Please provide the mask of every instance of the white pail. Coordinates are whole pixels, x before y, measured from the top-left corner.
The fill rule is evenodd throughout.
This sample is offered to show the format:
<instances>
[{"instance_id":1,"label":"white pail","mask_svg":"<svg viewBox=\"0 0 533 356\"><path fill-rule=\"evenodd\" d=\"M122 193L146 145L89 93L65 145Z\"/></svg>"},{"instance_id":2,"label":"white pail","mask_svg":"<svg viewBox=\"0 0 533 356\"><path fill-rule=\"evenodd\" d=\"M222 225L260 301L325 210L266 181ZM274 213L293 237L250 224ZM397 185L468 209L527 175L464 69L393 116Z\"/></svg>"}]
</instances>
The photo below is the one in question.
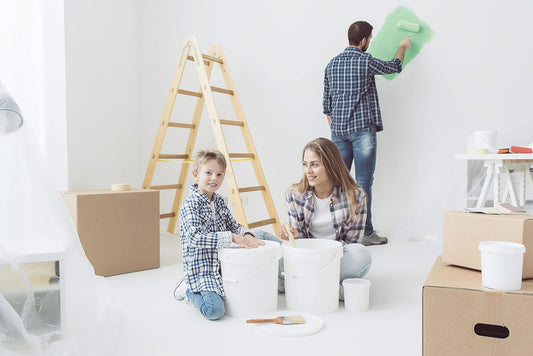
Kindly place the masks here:
<instances>
[{"instance_id":1,"label":"white pail","mask_svg":"<svg viewBox=\"0 0 533 356\"><path fill-rule=\"evenodd\" d=\"M496 131L484 130L486 131L474 131L474 143L475 149L487 149L491 153L497 153L496 141L497 133Z\"/></svg>"},{"instance_id":2,"label":"white pail","mask_svg":"<svg viewBox=\"0 0 533 356\"><path fill-rule=\"evenodd\" d=\"M481 253L482 285L488 288L502 290L517 290L521 288L522 279L523 257L525 250L525 246L518 243L503 241L484 241L479 243L479 249Z\"/></svg>"},{"instance_id":3,"label":"white pail","mask_svg":"<svg viewBox=\"0 0 533 356\"><path fill-rule=\"evenodd\" d=\"M279 243L272 241L264 241L266 245L256 248L224 248L219 251L224 289L226 296L225 306L226 314L234 316L244 316L248 317L277 310L278 263L281 256L281 248Z\"/></svg>"},{"instance_id":4,"label":"white pail","mask_svg":"<svg viewBox=\"0 0 533 356\"><path fill-rule=\"evenodd\" d=\"M368 279L352 278L344 279L342 283L344 290L344 298L345 310L359 312L366 311L369 309L369 305L370 289L371 283Z\"/></svg>"},{"instance_id":5,"label":"white pail","mask_svg":"<svg viewBox=\"0 0 533 356\"><path fill-rule=\"evenodd\" d=\"M339 297L340 261L343 254L342 244L338 241L311 238L309 239L299 239L295 241L297 247L291 247L289 242L283 242L282 248L284 263L286 305L288 309L316 313L327 313L336 311L338 307Z\"/></svg>"}]
</instances>

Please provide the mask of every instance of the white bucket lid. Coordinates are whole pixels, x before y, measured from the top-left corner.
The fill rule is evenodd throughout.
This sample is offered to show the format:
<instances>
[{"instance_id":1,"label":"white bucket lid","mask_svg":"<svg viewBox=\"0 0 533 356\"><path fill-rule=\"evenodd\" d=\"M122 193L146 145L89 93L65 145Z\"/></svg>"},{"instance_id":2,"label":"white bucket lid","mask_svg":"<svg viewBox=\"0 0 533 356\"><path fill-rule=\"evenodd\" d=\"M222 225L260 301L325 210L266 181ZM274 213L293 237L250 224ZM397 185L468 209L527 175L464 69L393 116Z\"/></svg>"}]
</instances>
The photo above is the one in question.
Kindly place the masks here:
<instances>
[{"instance_id":1,"label":"white bucket lid","mask_svg":"<svg viewBox=\"0 0 533 356\"><path fill-rule=\"evenodd\" d=\"M265 245L255 248L233 247L223 248L218 251L218 256L219 260L224 261L230 261L233 263L240 263L244 264L253 263L262 258L271 258L272 254L277 259L281 258L281 248L280 244L274 241L264 240Z\"/></svg>"},{"instance_id":2,"label":"white bucket lid","mask_svg":"<svg viewBox=\"0 0 533 356\"><path fill-rule=\"evenodd\" d=\"M516 254L525 253L526 249L524 245L519 243L504 241L482 241L479 245L479 249L481 252L485 252L503 254Z\"/></svg>"},{"instance_id":3,"label":"white bucket lid","mask_svg":"<svg viewBox=\"0 0 533 356\"><path fill-rule=\"evenodd\" d=\"M371 286L371 282L369 280L361 278L347 278L342 281L342 283L343 287L347 288L356 287L362 287L366 286L370 287Z\"/></svg>"}]
</instances>

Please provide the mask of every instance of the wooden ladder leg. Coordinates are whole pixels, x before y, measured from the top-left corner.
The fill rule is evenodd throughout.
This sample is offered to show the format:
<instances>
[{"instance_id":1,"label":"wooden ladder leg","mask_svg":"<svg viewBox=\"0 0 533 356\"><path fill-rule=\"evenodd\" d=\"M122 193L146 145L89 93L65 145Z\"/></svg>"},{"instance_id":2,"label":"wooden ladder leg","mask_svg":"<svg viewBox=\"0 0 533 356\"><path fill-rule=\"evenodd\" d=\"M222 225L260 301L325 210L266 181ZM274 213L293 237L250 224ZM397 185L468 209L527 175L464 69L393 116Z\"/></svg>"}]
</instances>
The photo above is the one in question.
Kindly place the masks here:
<instances>
[{"instance_id":1,"label":"wooden ladder leg","mask_svg":"<svg viewBox=\"0 0 533 356\"><path fill-rule=\"evenodd\" d=\"M178 180L178 185L171 210L174 214L174 216L170 218L167 231L174 234L179 217L179 209L183 196L183 194L186 188L186 181L188 176L190 164L194 154L194 149L201 117L205 101L205 95L203 95L197 99L194 111L192 124L196 127L190 131L186 146L185 152L189 159L183 161ZM207 66L201 58L199 63L196 57L195 58L195 63L198 63L204 66L204 71L208 81L210 79L213 67L213 63L209 62ZM214 46L211 47L208 53L211 56L216 57L216 51ZM192 40L190 45L193 45Z\"/></svg>"}]
</instances>

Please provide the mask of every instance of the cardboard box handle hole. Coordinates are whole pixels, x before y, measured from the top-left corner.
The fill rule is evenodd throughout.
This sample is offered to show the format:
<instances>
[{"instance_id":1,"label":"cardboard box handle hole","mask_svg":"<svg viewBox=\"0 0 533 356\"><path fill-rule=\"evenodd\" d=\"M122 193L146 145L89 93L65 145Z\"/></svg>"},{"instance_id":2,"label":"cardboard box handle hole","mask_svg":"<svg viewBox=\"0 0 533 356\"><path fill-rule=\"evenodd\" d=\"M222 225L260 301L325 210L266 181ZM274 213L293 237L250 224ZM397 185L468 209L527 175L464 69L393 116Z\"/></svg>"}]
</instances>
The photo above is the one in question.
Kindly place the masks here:
<instances>
[{"instance_id":1,"label":"cardboard box handle hole","mask_svg":"<svg viewBox=\"0 0 533 356\"><path fill-rule=\"evenodd\" d=\"M477 323L474 327L474 331L476 335L487 337L497 338L504 339L509 336L509 330L507 327L500 325L487 324L481 323Z\"/></svg>"}]
</instances>

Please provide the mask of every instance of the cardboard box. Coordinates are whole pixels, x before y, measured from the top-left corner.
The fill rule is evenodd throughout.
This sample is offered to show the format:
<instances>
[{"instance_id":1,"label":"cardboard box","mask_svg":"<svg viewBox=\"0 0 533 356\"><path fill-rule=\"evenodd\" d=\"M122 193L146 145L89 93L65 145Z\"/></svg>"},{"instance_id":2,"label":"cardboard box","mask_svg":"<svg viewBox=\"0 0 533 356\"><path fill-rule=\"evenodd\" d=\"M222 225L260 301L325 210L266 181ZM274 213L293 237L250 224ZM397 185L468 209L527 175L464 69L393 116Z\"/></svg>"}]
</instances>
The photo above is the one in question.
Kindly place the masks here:
<instances>
[{"instance_id":1,"label":"cardboard box","mask_svg":"<svg viewBox=\"0 0 533 356\"><path fill-rule=\"evenodd\" d=\"M533 351L533 338L530 333L533 328L533 280L523 281L522 289L518 291L494 291L481 287L481 272L451 265L447 265L438 257L423 287L423 304L422 308L423 324L423 356L478 355L531 355Z\"/></svg>"},{"instance_id":2,"label":"cardboard box","mask_svg":"<svg viewBox=\"0 0 533 356\"><path fill-rule=\"evenodd\" d=\"M128 191L117 191L105 190L62 192L63 198L70 212L78 232L81 243L88 258L92 264L97 275L107 276L156 268L160 267L159 191L153 190L132 189Z\"/></svg>"},{"instance_id":3,"label":"cardboard box","mask_svg":"<svg viewBox=\"0 0 533 356\"><path fill-rule=\"evenodd\" d=\"M533 215L492 215L476 213L468 213L457 211L445 212L444 218L443 231L443 262L474 269L481 270L481 255L479 249L479 243L483 241L505 241L521 243L526 247L523 266L523 279L533 278Z\"/></svg>"}]
</instances>

